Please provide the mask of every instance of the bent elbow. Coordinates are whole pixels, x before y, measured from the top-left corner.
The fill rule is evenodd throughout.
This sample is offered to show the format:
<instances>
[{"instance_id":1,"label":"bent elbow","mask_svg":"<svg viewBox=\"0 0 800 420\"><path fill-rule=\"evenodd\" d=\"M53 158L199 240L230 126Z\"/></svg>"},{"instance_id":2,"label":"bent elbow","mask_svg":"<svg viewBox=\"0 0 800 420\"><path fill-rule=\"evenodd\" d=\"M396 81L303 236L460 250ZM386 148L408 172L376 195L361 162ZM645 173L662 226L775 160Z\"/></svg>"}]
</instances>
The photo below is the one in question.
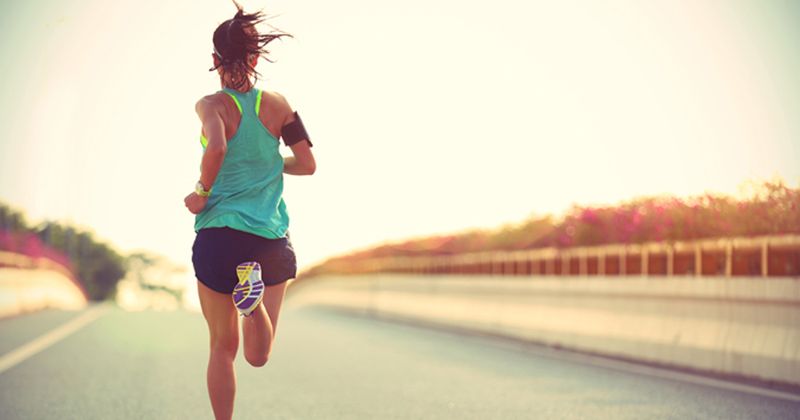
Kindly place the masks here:
<instances>
[{"instance_id":1,"label":"bent elbow","mask_svg":"<svg viewBox=\"0 0 800 420\"><path fill-rule=\"evenodd\" d=\"M209 156L215 158L223 158L225 155L227 151L227 147L223 143L223 145L214 146L214 147L210 146L206 149L204 153Z\"/></svg>"},{"instance_id":2,"label":"bent elbow","mask_svg":"<svg viewBox=\"0 0 800 420\"><path fill-rule=\"evenodd\" d=\"M306 175L313 175L316 171L316 166L315 162L309 163L311 164L306 165L306 172L305 170Z\"/></svg>"}]
</instances>

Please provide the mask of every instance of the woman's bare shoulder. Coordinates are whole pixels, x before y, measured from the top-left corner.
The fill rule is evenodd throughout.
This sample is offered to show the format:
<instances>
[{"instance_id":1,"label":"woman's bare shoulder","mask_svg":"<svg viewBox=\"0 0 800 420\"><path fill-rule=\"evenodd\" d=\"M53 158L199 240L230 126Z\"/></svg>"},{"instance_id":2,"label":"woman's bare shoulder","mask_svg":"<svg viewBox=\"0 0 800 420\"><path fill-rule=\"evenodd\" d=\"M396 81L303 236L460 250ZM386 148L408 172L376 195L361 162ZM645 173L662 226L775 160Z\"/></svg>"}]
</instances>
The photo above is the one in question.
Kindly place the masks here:
<instances>
[{"instance_id":1,"label":"woman's bare shoulder","mask_svg":"<svg viewBox=\"0 0 800 420\"><path fill-rule=\"evenodd\" d=\"M214 108L224 106L224 98L225 94L222 92L216 92L211 94L203 96L197 101L196 106L196 110L200 110L204 108Z\"/></svg>"},{"instance_id":2,"label":"woman's bare shoulder","mask_svg":"<svg viewBox=\"0 0 800 420\"><path fill-rule=\"evenodd\" d=\"M270 109L275 113L283 117L287 116L293 112L292 109L287 100L283 95L277 92L264 90L262 96L262 102L265 98L267 101L268 109ZM281 118L282 120L285 118Z\"/></svg>"}]
</instances>

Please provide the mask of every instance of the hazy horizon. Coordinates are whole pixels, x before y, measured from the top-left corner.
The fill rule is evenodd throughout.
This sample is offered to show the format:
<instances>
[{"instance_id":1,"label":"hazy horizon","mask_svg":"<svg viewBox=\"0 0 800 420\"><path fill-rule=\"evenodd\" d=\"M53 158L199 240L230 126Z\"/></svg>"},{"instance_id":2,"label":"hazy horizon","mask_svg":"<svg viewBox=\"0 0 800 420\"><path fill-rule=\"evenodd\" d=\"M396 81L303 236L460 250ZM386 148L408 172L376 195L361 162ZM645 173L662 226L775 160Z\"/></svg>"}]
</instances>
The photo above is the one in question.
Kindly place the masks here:
<instances>
[{"instance_id":1,"label":"hazy horizon","mask_svg":"<svg viewBox=\"0 0 800 420\"><path fill-rule=\"evenodd\" d=\"M578 1L525 3L501 0L486 6L448 1L379 4L358 0L329 3L283 0L266 3L243 1L244 8L278 15L268 22L296 37L271 46L276 64L260 63L260 87L282 92L302 116L314 141L319 170L313 177L286 177L286 201L292 219L290 229L301 268L333 256L387 242L521 222L532 214L560 216L573 205L616 204L643 196L670 195L683 198L708 192L735 195L742 183L781 178L794 188L800 184L800 52L795 45L800 36L800 5L776 1L692 2ZM0 200L25 212L33 222L50 218L88 228L123 252L147 249L189 267L193 218L181 201L193 188L201 152L194 102L219 88L218 77L209 72L212 30L235 12L231 2L154 1L122 2L37 0L18 4L2 4L0 51L9 59L0 91Z\"/></svg>"}]
</instances>

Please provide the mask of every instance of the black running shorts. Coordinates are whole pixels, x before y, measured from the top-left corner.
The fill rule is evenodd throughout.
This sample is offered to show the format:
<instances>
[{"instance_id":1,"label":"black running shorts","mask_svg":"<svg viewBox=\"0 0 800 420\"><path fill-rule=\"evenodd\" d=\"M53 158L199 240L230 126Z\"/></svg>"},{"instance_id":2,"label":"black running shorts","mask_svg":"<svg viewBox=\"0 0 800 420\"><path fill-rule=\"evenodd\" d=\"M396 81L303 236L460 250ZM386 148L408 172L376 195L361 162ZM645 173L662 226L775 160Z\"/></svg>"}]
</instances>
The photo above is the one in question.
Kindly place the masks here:
<instances>
[{"instance_id":1,"label":"black running shorts","mask_svg":"<svg viewBox=\"0 0 800 420\"><path fill-rule=\"evenodd\" d=\"M222 228L206 228L199 231L194 242L192 260L197 279L208 287L220 293L231 293L238 282L236 267L243 262L254 261L261 265L262 279L266 286L279 284L296 276L296 257L289 238L270 239L225 227Z\"/></svg>"}]
</instances>

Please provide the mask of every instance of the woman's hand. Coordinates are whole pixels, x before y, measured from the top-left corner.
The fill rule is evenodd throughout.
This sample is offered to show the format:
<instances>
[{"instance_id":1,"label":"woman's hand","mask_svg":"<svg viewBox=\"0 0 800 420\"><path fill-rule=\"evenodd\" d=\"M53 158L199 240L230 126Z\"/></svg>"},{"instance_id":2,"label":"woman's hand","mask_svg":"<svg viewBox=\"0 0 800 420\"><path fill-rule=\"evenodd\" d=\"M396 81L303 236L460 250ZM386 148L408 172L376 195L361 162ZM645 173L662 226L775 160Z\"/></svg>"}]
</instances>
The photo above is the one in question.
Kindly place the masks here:
<instances>
[{"instance_id":1,"label":"woman's hand","mask_svg":"<svg viewBox=\"0 0 800 420\"><path fill-rule=\"evenodd\" d=\"M184 201L185 205L190 212L194 214L200 213L205 207L208 201L208 197L200 197L197 193L193 192L185 197Z\"/></svg>"}]
</instances>

